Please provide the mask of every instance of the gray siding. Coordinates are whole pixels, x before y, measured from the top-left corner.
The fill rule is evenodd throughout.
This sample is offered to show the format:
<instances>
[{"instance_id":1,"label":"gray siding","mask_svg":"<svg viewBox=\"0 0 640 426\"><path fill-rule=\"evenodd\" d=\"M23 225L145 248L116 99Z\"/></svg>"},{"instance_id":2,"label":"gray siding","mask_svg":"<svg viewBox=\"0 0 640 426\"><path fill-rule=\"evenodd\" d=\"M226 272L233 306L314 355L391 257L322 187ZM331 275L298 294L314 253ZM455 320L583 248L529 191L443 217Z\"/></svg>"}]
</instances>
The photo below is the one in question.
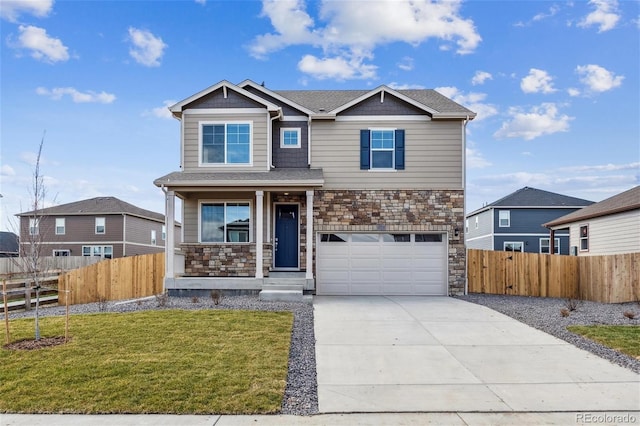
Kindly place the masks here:
<instances>
[{"instance_id":1,"label":"gray siding","mask_svg":"<svg viewBox=\"0 0 640 426\"><path fill-rule=\"evenodd\" d=\"M273 156L272 163L277 168L306 168L308 165L308 123L305 121L296 122L290 121L274 122L273 129ZM280 134L282 128L300 128L300 134L301 144L300 148L280 148L281 141Z\"/></svg>"},{"instance_id":2,"label":"gray siding","mask_svg":"<svg viewBox=\"0 0 640 426\"><path fill-rule=\"evenodd\" d=\"M266 109L264 113L238 114L227 113L215 114L210 113L196 114L187 114L183 115L182 123L183 129L184 171L192 171L204 169L214 171L262 171L267 170L267 151L268 139L267 135L268 123ZM200 128L200 122L252 122L252 165L247 166L241 165L223 165L219 166L207 165L199 168Z\"/></svg>"},{"instance_id":3,"label":"gray siding","mask_svg":"<svg viewBox=\"0 0 640 426\"><path fill-rule=\"evenodd\" d=\"M384 100L382 103L380 94L379 93L367 99L340 113L341 116L355 116L378 115L425 115L424 111L397 98L385 92Z\"/></svg>"},{"instance_id":4,"label":"gray siding","mask_svg":"<svg viewBox=\"0 0 640 426\"><path fill-rule=\"evenodd\" d=\"M406 121L342 121L330 122L314 121L312 125L312 168L323 168L326 189L462 189L462 126L460 122ZM405 130L405 170L387 172L360 170L360 129L375 128L396 128Z\"/></svg>"},{"instance_id":5,"label":"gray siding","mask_svg":"<svg viewBox=\"0 0 640 426\"><path fill-rule=\"evenodd\" d=\"M224 97L224 93L222 88L219 89L185 106L184 109L193 109L216 108L224 109L229 108L263 108L265 106L253 100L239 94L233 90L227 90L227 98Z\"/></svg>"},{"instance_id":6,"label":"gray siding","mask_svg":"<svg viewBox=\"0 0 640 426\"><path fill-rule=\"evenodd\" d=\"M577 208L500 208L496 207L494 217L494 231L496 234L505 233L543 233L548 234L548 229L541 225L578 210ZM499 227L499 211L506 210L510 211L510 227Z\"/></svg>"},{"instance_id":7,"label":"gray siding","mask_svg":"<svg viewBox=\"0 0 640 426\"><path fill-rule=\"evenodd\" d=\"M579 229L581 225L589 225L589 251L578 251L578 255L584 256L593 255L606 255L626 253L640 252L640 209L627 212L596 218L586 220L571 224L570 231L571 246L575 246L580 247L579 238Z\"/></svg>"},{"instance_id":8,"label":"gray siding","mask_svg":"<svg viewBox=\"0 0 640 426\"><path fill-rule=\"evenodd\" d=\"M252 93L268 101L269 102L282 108L283 116L306 116L306 113L303 112L288 105L288 104L257 90L249 86L243 88L251 93Z\"/></svg>"},{"instance_id":9,"label":"gray siding","mask_svg":"<svg viewBox=\"0 0 640 426\"><path fill-rule=\"evenodd\" d=\"M485 237L482 237L466 242L466 246L468 249L489 250L493 250L493 239L490 235Z\"/></svg>"}]
</instances>

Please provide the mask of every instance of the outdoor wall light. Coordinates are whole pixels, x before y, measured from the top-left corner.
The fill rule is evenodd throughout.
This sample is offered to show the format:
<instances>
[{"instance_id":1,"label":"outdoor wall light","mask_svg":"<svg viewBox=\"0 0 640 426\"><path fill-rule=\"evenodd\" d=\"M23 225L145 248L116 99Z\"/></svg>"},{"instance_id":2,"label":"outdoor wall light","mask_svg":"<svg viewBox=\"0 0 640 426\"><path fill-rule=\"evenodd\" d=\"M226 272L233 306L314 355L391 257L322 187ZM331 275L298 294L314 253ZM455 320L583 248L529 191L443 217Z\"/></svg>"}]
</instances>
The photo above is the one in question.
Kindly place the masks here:
<instances>
[{"instance_id":1,"label":"outdoor wall light","mask_svg":"<svg viewBox=\"0 0 640 426\"><path fill-rule=\"evenodd\" d=\"M455 228L454 232L454 236L457 237L459 236L459 229L457 228Z\"/></svg>"}]
</instances>

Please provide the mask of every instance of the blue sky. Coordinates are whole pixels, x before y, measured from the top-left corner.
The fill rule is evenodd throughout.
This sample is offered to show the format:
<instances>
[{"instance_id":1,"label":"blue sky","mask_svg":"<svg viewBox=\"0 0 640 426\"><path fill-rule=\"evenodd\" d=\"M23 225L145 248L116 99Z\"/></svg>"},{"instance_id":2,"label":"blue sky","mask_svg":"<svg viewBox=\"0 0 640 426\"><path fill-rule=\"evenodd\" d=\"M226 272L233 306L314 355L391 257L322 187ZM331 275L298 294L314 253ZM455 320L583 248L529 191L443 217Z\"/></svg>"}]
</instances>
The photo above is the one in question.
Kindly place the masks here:
<instances>
[{"instance_id":1,"label":"blue sky","mask_svg":"<svg viewBox=\"0 0 640 426\"><path fill-rule=\"evenodd\" d=\"M598 201L640 184L640 3L636 1L595 0L587 1L318 1L102 1L0 0L0 143L1 210L0 230L13 230L14 214L31 209L30 187L37 148L44 134L44 147L40 167L45 179L47 204L61 204L98 196L112 196L159 213L164 211L163 196L152 180L179 168L179 122L169 116L166 107L224 79L237 83L249 78L272 89L372 89L384 84L394 88L434 88L478 113L478 117L468 125L467 168L467 212L527 186Z\"/></svg>"}]
</instances>

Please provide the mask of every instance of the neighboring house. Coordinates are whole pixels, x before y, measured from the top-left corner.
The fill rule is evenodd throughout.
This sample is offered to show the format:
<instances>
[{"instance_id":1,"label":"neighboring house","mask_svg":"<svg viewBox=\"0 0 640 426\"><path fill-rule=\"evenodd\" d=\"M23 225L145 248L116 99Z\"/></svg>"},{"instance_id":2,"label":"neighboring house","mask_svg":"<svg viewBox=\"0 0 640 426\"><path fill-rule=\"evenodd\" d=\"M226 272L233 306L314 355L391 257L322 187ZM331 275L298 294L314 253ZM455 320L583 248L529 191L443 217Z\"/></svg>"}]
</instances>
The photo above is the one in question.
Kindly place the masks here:
<instances>
[{"instance_id":1,"label":"neighboring house","mask_svg":"<svg viewBox=\"0 0 640 426\"><path fill-rule=\"evenodd\" d=\"M181 122L181 169L154 181L167 192L167 218L175 215L175 196L181 198L184 242L176 262L173 251L167 251L165 287L174 293L220 289L235 291L280 291L269 285L295 282L309 294L463 294L465 283L465 252L463 243L465 126L476 114L433 90L395 90L385 86L370 90L273 91L249 80L236 85L224 80L170 107L171 114Z\"/></svg>"},{"instance_id":2,"label":"neighboring house","mask_svg":"<svg viewBox=\"0 0 640 426\"><path fill-rule=\"evenodd\" d=\"M161 214L140 208L113 197L98 197L42 209L36 212L32 211L19 214L22 252L26 253L32 241L40 245L42 256L96 256L107 259L160 252L164 251L166 236L165 217ZM180 235L180 225L176 223L174 233Z\"/></svg>"},{"instance_id":3,"label":"neighboring house","mask_svg":"<svg viewBox=\"0 0 640 426\"><path fill-rule=\"evenodd\" d=\"M11 232L0 231L0 258L9 257L17 257L19 253L19 239L17 235Z\"/></svg>"},{"instance_id":4,"label":"neighboring house","mask_svg":"<svg viewBox=\"0 0 640 426\"><path fill-rule=\"evenodd\" d=\"M640 252L640 185L597 203L593 204L575 212L545 223L545 226L555 233L568 231L570 236L570 245L572 254L581 256L592 255L607 255Z\"/></svg>"},{"instance_id":5,"label":"neighboring house","mask_svg":"<svg viewBox=\"0 0 640 426\"><path fill-rule=\"evenodd\" d=\"M465 224L466 248L487 250L528 252L533 253L551 253L551 242L549 231L543 226L547 222L580 209L594 203L586 200L528 187L524 187L467 215ZM560 231L554 235L556 254L569 254L569 236L567 231Z\"/></svg>"}]
</instances>

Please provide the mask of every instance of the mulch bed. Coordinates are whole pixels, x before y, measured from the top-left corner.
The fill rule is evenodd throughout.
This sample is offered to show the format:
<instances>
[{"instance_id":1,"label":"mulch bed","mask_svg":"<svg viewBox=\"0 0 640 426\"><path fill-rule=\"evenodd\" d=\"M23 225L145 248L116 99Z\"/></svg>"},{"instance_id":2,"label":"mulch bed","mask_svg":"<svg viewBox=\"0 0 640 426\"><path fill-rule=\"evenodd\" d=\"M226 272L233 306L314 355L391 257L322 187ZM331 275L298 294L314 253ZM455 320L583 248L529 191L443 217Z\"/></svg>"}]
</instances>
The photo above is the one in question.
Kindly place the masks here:
<instances>
[{"instance_id":1,"label":"mulch bed","mask_svg":"<svg viewBox=\"0 0 640 426\"><path fill-rule=\"evenodd\" d=\"M64 336L58 336L54 337L44 337L37 341L33 339L27 339L7 344L3 346L5 349L14 350L35 350L55 346L61 345L66 343Z\"/></svg>"}]
</instances>

